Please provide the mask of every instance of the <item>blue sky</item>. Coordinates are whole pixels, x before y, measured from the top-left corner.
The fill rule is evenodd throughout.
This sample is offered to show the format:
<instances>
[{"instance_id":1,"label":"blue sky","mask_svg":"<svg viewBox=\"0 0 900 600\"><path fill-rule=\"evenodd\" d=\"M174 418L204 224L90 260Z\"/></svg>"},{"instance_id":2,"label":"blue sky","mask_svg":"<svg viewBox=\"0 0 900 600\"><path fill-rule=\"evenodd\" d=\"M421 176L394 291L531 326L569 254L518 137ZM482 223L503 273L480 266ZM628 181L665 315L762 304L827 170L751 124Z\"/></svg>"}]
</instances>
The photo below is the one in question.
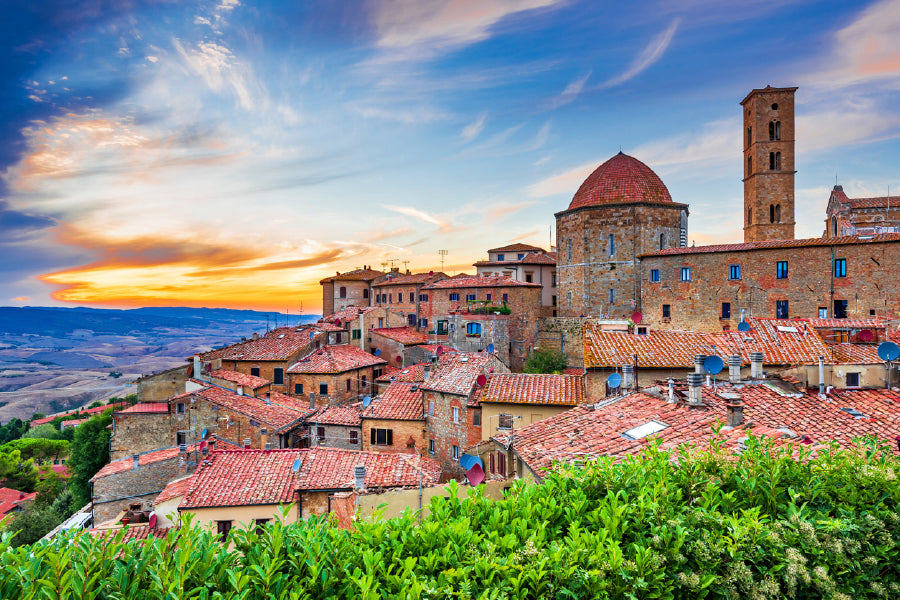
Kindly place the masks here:
<instances>
[{"instance_id":1,"label":"blue sky","mask_svg":"<svg viewBox=\"0 0 900 600\"><path fill-rule=\"evenodd\" d=\"M797 236L821 235L827 196L836 176L851 196L885 195L900 190L900 0L865 3L754 0L740 5L712 1L607 3L546 0L372 0L355 2L141 1L88 0L6 4L0 22L5 58L0 64L0 176L0 305L87 304L97 306L177 305L222 306L316 310L321 302L318 279L341 271L391 260L416 271L439 268L438 249L448 249L446 271L464 271L489 248L516 241L548 246L555 219L591 170L621 149L659 172L675 200L691 204L690 239L699 244L741 240L741 130L739 102L752 87L797 85Z\"/></svg>"}]
</instances>

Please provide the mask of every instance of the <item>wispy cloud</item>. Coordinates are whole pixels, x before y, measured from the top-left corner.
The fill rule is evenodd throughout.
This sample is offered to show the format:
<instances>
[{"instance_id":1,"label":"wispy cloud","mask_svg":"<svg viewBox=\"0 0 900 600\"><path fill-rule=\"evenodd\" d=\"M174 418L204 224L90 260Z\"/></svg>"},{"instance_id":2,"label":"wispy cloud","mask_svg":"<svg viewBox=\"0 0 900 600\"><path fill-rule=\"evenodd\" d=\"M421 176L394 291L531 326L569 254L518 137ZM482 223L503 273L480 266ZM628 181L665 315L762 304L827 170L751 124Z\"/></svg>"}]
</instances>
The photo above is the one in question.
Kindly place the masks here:
<instances>
[{"instance_id":1,"label":"wispy cloud","mask_svg":"<svg viewBox=\"0 0 900 600\"><path fill-rule=\"evenodd\" d=\"M608 80L601 85L602 88L610 88L621 84L635 77L655 63L663 56L679 26L680 22L680 18L674 18L668 28L656 36L633 61L625 71L618 75Z\"/></svg>"},{"instance_id":2,"label":"wispy cloud","mask_svg":"<svg viewBox=\"0 0 900 600\"><path fill-rule=\"evenodd\" d=\"M554 109L570 103L578 97L584 88L592 72L588 71L586 74L570 82L564 90L550 101L550 108Z\"/></svg>"},{"instance_id":3,"label":"wispy cloud","mask_svg":"<svg viewBox=\"0 0 900 600\"><path fill-rule=\"evenodd\" d=\"M487 113L483 112L474 121L463 128L460 134L461 139L465 142L469 142L476 138L484 129Z\"/></svg>"},{"instance_id":4,"label":"wispy cloud","mask_svg":"<svg viewBox=\"0 0 900 600\"><path fill-rule=\"evenodd\" d=\"M441 231L448 231L452 229L452 224L425 212L412 207L389 205L382 205L382 208L420 220L437 226Z\"/></svg>"},{"instance_id":5,"label":"wispy cloud","mask_svg":"<svg viewBox=\"0 0 900 600\"><path fill-rule=\"evenodd\" d=\"M390 106L370 104L362 104L354 102L347 105L347 107L365 118L378 119L402 123L408 125L425 124L453 118L453 114L428 106Z\"/></svg>"}]
</instances>

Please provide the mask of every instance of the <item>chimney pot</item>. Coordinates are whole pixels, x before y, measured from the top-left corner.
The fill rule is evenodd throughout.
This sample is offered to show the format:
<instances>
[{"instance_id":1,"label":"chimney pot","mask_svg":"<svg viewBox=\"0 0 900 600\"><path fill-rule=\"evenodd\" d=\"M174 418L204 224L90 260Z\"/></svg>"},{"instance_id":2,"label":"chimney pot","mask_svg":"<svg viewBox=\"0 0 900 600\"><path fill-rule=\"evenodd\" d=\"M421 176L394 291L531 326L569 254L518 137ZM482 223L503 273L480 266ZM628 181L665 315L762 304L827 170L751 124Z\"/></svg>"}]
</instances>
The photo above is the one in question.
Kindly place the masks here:
<instances>
[{"instance_id":1,"label":"chimney pot","mask_svg":"<svg viewBox=\"0 0 900 600\"><path fill-rule=\"evenodd\" d=\"M726 425L732 427L736 427L744 423L743 410L743 401L739 398L732 398L731 401L726 404Z\"/></svg>"},{"instance_id":2,"label":"chimney pot","mask_svg":"<svg viewBox=\"0 0 900 600\"><path fill-rule=\"evenodd\" d=\"M354 467L354 487L361 490L365 488L366 467L362 465L359 465Z\"/></svg>"},{"instance_id":3,"label":"chimney pot","mask_svg":"<svg viewBox=\"0 0 900 600\"><path fill-rule=\"evenodd\" d=\"M689 404L694 405L702 405L702 395L703 375L699 373L689 373L687 376L687 380L689 388Z\"/></svg>"},{"instance_id":4,"label":"chimney pot","mask_svg":"<svg viewBox=\"0 0 900 600\"><path fill-rule=\"evenodd\" d=\"M634 366L630 364L622 365L623 379L623 389L631 389L635 387Z\"/></svg>"},{"instance_id":5,"label":"chimney pot","mask_svg":"<svg viewBox=\"0 0 900 600\"><path fill-rule=\"evenodd\" d=\"M736 355L727 357L727 362L729 369L729 379L730 383L735 384L741 382L741 366L742 360L740 356Z\"/></svg>"},{"instance_id":6,"label":"chimney pot","mask_svg":"<svg viewBox=\"0 0 900 600\"><path fill-rule=\"evenodd\" d=\"M755 379L759 379L764 377L763 369L764 355L762 352L753 352L750 354L751 364L751 377Z\"/></svg>"},{"instance_id":7,"label":"chimney pot","mask_svg":"<svg viewBox=\"0 0 900 600\"><path fill-rule=\"evenodd\" d=\"M704 363L706 359L706 355L699 354L694 356L695 369L695 373L702 374L704 370Z\"/></svg>"}]
</instances>

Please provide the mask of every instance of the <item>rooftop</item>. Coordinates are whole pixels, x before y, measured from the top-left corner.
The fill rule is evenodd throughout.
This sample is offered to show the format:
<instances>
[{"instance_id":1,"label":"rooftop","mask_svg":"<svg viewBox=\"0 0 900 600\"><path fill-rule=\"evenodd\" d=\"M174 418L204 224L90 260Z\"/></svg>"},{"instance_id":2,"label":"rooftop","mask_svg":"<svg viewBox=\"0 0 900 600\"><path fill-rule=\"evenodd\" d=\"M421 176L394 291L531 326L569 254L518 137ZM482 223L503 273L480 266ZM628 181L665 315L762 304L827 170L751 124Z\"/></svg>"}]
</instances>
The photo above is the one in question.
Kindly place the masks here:
<instances>
[{"instance_id":1,"label":"rooftop","mask_svg":"<svg viewBox=\"0 0 900 600\"><path fill-rule=\"evenodd\" d=\"M272 384L269 380L263 378L245 374L236 371L224 369L219 369L211 372L210 377L218 379L226 380L251 389L257 389Z\"/></svg>"},{"instance_id":2,"label":"rooftop","mask_svg":"<svg viewBox=\"0 0 900 600\"><path fill-rule=\"evenodd\" d=\"M378 309L378 307L371 306L367 307L347 306L336 312L322 318L316 326L331 324L339 320L342 324L356 319L360 313L367 313Z\"/></svg>"},{"instance_id":3,"label":"rooftop","mask_svg":"<svg viewBox=\"0 0 900 600\"><path fill-rule=\"evenodd\" d=\"M480 403L501 403L573 406L585 402L584 382L583 378L569 375L533 374L513 374L495 374L490 377L485 389L480 396Z\"/></svg>"},{"instance_id":4,"label":"rooftop","mask_svg":"<svg viewBox=\"0 0 900 600\"><path fill-rule=\"evenodd\" d=\"M459 352L455 353L446 353L440 356L428 380L421 384L421 389L464 396L468 396L472 391L478 376L499 369L506 370L502 363L491 354L485 353L472 353Z\"/></svg>"},{"instance_id":5,"label":"rooftop","mask_svg":"<svg viewBox=\"0 0 900 600\"><path fill-rule=\"evenodd\" d=\"M166 402L162 402L158 403L139 403L123 409L115 411L115 414L130 413L167 413L169 409L169 404Z\"/></svg>"},{"instance_id":6,"label":"rooftop","mask_svg":"<svg viewBox=\"0 0 900 600\"><path fill-rule=\"evenodd\" d=\"M330 345L319 348L311 354L294 364L288 369L288 373L339 373L369 367L386 364L386 361L349 344Z\"/></svg>"},{"instance_id":7,"label":"rooftop","mask_svg":"<svg viewBox=\"0 0 900 600\"><path fill-rule=\"evenodd\" d=\"M870 236L846 236L826 237L786 240L773 240L743 243L686 247L674 247L638 255L642 258L692 254L749 251L764 249L776 249L823 246L825 247L867 243L867 244L895 242L900 241L900 233L883 233Z\"/></svg>"},{"instance_id":8,"label":"rooftop","mask_svg":"<svg viewBox=\"0 0 900 600\"><path fill-rule=\"evenodd\" d=\"M307 402L303 402L287 395L276 393L270 394L269 403L263 398L241 395L224 388L211 386L172 398L169 403L193 396L207 400L217 405L248 416L276 430L280 430L303 418L310 413Z\"/></svg>"},{"instance_id":9,"label":"rooftop","mask_svg":"<svg viewBox=\"0 0 900 600\"><path fill-rule=\"evenodd\" d=\"M94 415L105 411L106 409L127 406L128 402L120 402L118 403L112 404L86 409L77 409L52 415L31 421L31 426L32 428L42 424L48 423L61 416L78 415Z\"/></svg>"},{"instance_id":10,"label":"rooftop","mask_svg":"<svg viewBox=\"0 0 900 600\"><path fill-rule=\"evenodd\" d=\"M544 252L543 248L522 243L514 243L509 245L497 248L490 249L486 252L491 253L518 252Z\"/></svg>"},{"instance_id":11,"label":"rooftop","mask_svg":"<svg viewBox=\"0 0 900 600\"><path fill-rule=\"evenodd\" d=\"M369 406L363 410L362 417L366 419L411 420L424 421L423 396L417 384L395 382L390 384L382 394L373 400Z\"/></svg>"},{"instance_id":12,"label":"rooftop","mask_svg":"<svg viewBox=\"0 0 900 600\"><path fill-rule=\"evenodd\" d=\"M391 328L376 328L371 331L393 341L395 341L407 346L425 344L428 340L426 333L418 331L409 327L395 327Z\"/></svg>"},{"instance_id":13,"label":"rooftop","mask_svg":"<svg viewBox=\"0 0 900 600\"><path fill-rule=\"evenodd\" d=\"M383 272L374 270L367 267L343 273L338 272L335 276L330 277L320 280L320 284L338 281L372 281L387 274Z\"/></svg>"},{"instance_id":14,"label":"rooftop","mask_svg":"<svg viewBox=\"0 0 900 600\"><path fill-rule=\"evenodd\" d=\"M307 331L288 328L282 328L288 331L273 331L257 339L238 344L222 350L219 357L223 360L242 361L279 361L288 360L309 344L310 339Z\"/></svg>"},{"instance_id":15,"label":"rooftop","mask_svg":"<svg viewBox=\"0 0 900 600\"><path fill-rule=\"evenodd\" d=\"M32 501L37 496L37 492L27 493L3 486L0 490L0 516L5 515L16 508L21 504Z\"/></svg>"},{"instance_id":16,"label":"rooftop","mask_svg":"<svg viewBox=\"0 0 900 600\"><path fill-rule=\"evenodd\" d=\"M546 253L542 252L529 252L521 259L514 259L499 261L477 261L473 266L498 266L524 264L533 264L554 265L558 264L554 253Z\"/></svg>"},{"instance_id":17,"label":"rooftop","mask_svg":"<svg viewBox=\"0 0 900 600\"><path fill-rule=\"evenodd\" d=\"M383 281L373 284L373 287L377 287L403 285L408 285L430 283L437 280L447 279L447 275L442 272L431 271L431 272L412 274L400 274L392 276L388 274L388 278Z\"/></svg>"},{"instance_id":18,"label":"rooftop","mask_svg":"<svg viewBox=\"0 0 900 600\"><path fill-rule=\"evenodd\" d=\"M832 197L845 206L841 207L842 209L877 208L900 207L900 196L889 196L861 198L849 198L843 190L843 186L837 185L832 192Z\"/></svg>"},{"instance_id":19,"label":"rooftop","mask_svg":"<svg viewBox=\"0 0 900 600\"><path fill-rule=\"evenodd\" d=\"M357 427L361 427L361 420L362 408L361 403L356 403L346 406L330 406L322 408L312 414L307 418L310 423L314 424L337 425L342 426Z\"/></svg>"},{"instance_id":20,"label":"rooftop","mask_svg":"<svg viewBox=\"0 0 900 600\"><path fill-rule=\"evenodd\" d=\"M395 382L424 382L424 368L431 363L419 363L399 369L389 366L385 366L385 373L375 380L381 383L394 381Z\"/></svg>"},{"instance_id":21,"label":"rooftop","mask_svg":"<svg viewBox=\"0 0 900 600\"><path fill-rule=\"evenodd\" d=\"M640 160L620 152L594 170L581 185L575 194L567 210L571 210L591 206L600 206L611 204L648 202L653 203L672 203L671 195L665 185L656 173Z\"/></svg>"},{"instance_id":22,"label":"rooftop","mask_svg":"<svg viewBox=\"0 0 900 600\"><path fill-rule=\"evenodd\" d=\"M180 451L178 446L174 446L144 453L139 455L138 463L140 467L175 458L179 456ZM133 466L133 456L126 457L109 463L102 468L89 480L92 482L104 477L132 470ZM187 454L199 450L200 443L198 442L187 446Z\"/></svg>"},{"instance_id":23,"label":"rooftop","mask_svg":"<svg viewBox=\"0 0 900 600\"><path fill-rule=\"evenodd\" d=\"M469 277L451 278L430 284L422 289L447 289L470 288L481 288L488 287L492 288L513 287L535 287L540 289L541 285L537 283L529 283L516 280L510 277L500 276L485 276L483 277Z\"/></svg>"},{"instance_id":24,"label":"rooftop","mask_svg":"<svg viewBox=\"0 0 900 600\"><path fill-rule=\"evenodd\" d=\"M171 528L150 528L149 525L129 525L123 527L97 528L89 530L90 535L94 537L115 537L120 531L124 531L123 537L121 543L138 540L155 539L162 539L166 537Z\"/></svg>"},{"instance_id":25,"label":"rooftop","mask_svg":"<svg viewBox=\"0 0 900 600\"><path fill-rule=\"evenodd\" d=\"M441 471L441 464L433 459L412 454L367 452L318 447L306 450L301 471L300 489L315 490L349 489L353 487L354 478L353 471L355 466L362 465L366 467L365 487L372 489L411 487L419 487L420 483L426 487L437 485L440 481Z\"/></svg>"},{"instance_id":26,"label":"rooftop","mask_svg":"<svg viewBox=\"0 0 900 600\"><path fill-rule=\"evenodd\" d=\"M194 475L192 474L169 482L163 490L153 502L154 506L158 505L169 500L184 496L187 492L192 484Z\"/></svg>"}]
</instances>

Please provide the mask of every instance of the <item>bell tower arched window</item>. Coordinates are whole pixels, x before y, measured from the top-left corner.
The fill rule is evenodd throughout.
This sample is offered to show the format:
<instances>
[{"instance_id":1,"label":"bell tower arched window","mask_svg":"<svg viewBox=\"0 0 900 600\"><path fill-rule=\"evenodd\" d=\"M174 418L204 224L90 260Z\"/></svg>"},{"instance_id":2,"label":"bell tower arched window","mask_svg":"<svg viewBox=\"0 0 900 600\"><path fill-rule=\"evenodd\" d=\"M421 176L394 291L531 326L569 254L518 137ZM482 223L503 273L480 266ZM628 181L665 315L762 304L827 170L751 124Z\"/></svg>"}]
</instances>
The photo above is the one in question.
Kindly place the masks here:
<instances>
[{"instance_id":1,"label":"bell tower arched window","mask_svg":"<svg viewBox=\"0 0 900 600\"><path fill-rule=\"evenodd\" d=\"M775 205L775 222L781 222L781 211L780 204Z\"/></svg>"},{"instance_id":2,"label":"bell tower arched window","mask_svg":"<svg viewBox=\"0 0 900 600\"><path fill-rule=\"evenodd\" d=\"M665 248L665 235L666 234L662 233L659 236L659 249L661 250Z\"/></svg>"},{"instance_id":3,"label":"bell tower arched window","mask_svg":"<svg viewBox=\"0 0 900 600\"><path fill-rule=\"evenodd\" d=\"M774 223L775 221L775 213L776 213L775 209L775 205L770 205L770 223Z\"/></svg>"},{"instance_id":4,"label":"bell tower arched window","mask_svg":"<svg viewBox=\"0 0 900 600\"><path fill-rule=\"evenodd\" d=\"M780 121L773 121L769 123L769 141L781 141L781 128Z\"/></svg>"},{"instance_id":5,"label":"bell tower arched window","mask_svg":"<svg viewBox=\"0 0 900 600\"><path fill-rule=\"evenodd\" d=\"M752 207L748 208L747 215L747 222L748 226L753 224L752 213Z\"/></svg>"}]
</instances>

